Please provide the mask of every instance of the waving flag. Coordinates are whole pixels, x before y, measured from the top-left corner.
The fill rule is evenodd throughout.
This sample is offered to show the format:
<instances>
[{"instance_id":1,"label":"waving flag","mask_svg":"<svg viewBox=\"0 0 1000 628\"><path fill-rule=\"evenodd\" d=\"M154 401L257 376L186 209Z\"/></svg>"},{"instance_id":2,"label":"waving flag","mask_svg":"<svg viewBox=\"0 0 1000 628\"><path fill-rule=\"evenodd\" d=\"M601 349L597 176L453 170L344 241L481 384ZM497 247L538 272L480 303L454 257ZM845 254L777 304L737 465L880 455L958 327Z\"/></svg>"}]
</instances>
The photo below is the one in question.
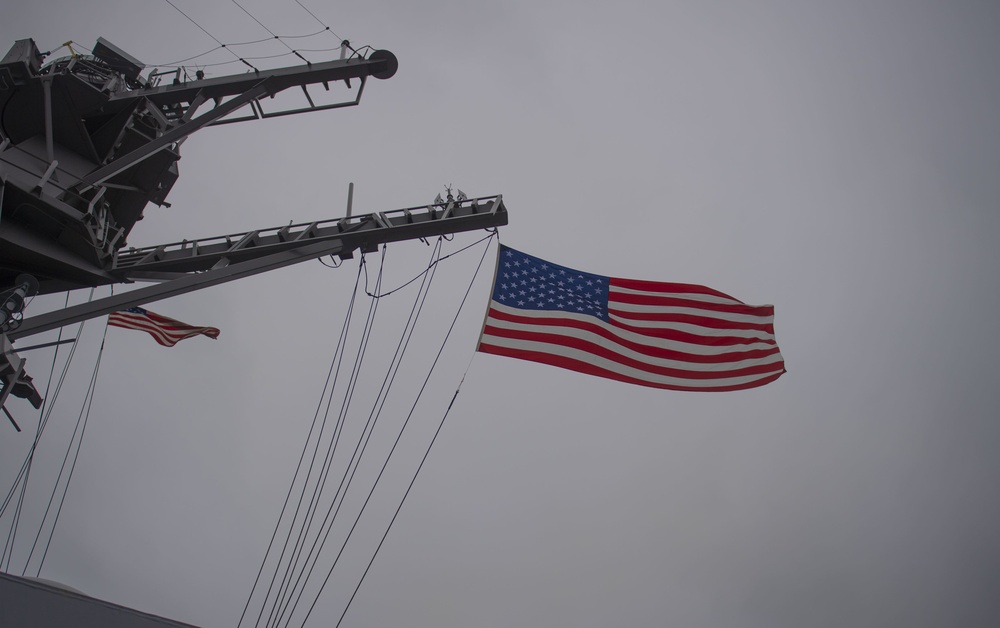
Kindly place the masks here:
<instances>
[{"instance_id":1,"label":"waving flag","mask_svg":"<svg viewBox=\"0 0 1000 628\"><path fill-rule=\"evenodd\" d=\"M501 245L492 297L478 351L539 362L597 376L652 387L689 391L733 391L760 386L776 380L786 370L773 333L773 306L751 306L722 293L703 286L612 278L565 268Z\"/></svg>"},{"instance_id":2,"label":"waving flag","mask_svg":"<svg viewBox=\"0 0 1000 628\"><path fill-rule=\"evenodd\" d=\"M132 307L125 310L111 313L108 319L108 325L113 326L144 331L150 334L156 342L164 346L172 346L181 340L198 335L204 335L215 340L220 334L220 330L214 327L194 326L151 312L139 307Z\"/></svg>"}]
</instances>

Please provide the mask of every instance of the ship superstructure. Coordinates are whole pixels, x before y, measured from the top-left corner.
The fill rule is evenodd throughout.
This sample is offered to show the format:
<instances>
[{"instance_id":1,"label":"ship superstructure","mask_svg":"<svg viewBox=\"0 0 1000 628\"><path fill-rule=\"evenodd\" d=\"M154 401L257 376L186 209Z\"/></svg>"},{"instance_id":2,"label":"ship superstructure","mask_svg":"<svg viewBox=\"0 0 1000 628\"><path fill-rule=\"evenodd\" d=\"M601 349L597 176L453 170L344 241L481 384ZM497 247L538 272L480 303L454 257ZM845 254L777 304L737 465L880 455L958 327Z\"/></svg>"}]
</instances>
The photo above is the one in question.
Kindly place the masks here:
<instances>
[{"instance_id":1,"label":"ship superstructure","mask_svg":"<svg viewBox=\"0 0 1000 628\"><path fill-rule=\"evenodd\" d=\"M462 193L419 207L351 216L323 221L260 229L135 248L128 244L130 234L149 204L168 207L167 196L177 179L181 145L194 132L210 126L359 105L368 78L387 79L396 74L396 56L382 49L363 55L343 42L339 60L209 78L202 73L146 71L144 64L101 37L90 55L72 55L47 62L32 39L18 40L0 62L0 386L0 409L11 394L30 400L37 408L42 401L13 346L17 339L109 313L324 256L351 257L355 250L369 251L381 243L501 226L508 221L501 197L467 198ZM62 310L23 319L25 301L32 295L142 280L159 283ZM292 88L302 90L308 105L274 109L272 97ZM348 91L347 98L321 102L316 92Z\"/></svg>"}]
</instances>

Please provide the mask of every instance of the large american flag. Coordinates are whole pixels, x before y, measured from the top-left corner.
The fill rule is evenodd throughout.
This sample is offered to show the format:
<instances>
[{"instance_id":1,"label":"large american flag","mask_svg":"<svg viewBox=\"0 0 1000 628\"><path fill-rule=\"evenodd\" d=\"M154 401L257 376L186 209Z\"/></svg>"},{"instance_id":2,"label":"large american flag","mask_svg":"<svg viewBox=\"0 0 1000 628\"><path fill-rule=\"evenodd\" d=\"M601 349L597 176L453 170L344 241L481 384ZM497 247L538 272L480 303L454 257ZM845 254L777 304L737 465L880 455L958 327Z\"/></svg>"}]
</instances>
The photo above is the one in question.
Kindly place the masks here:
<instances>
[{"instance_id":1,"label":"large american flag","mask_svg":"<svg viewBox=\"0 0 1000 628\"><path fill-rule=\"evenodd\" d=\"M220 330L214 327L194 326L154 313L139 307L132 307L128 309L110 313L107 325L144 331L150 334L156 342L164 346L172 346L181 340L198 335L204 335L215 340L220 334Z\"/></svg>"},{"instance_id":2,"label":"large american flag","mask_svg":"<svg viewBox=\"0 0 1000 628\"><path fill-rule=\"evenodd\" d=\"M705 286L612 278L583 272L554 264L501 245L491 303L478 347L478 351L529 360L639 385L686 391L729 391L751 388L772 382L786 371L775 339L773 324L773 306L752 306Z\"/></svg>"}]
</instances>

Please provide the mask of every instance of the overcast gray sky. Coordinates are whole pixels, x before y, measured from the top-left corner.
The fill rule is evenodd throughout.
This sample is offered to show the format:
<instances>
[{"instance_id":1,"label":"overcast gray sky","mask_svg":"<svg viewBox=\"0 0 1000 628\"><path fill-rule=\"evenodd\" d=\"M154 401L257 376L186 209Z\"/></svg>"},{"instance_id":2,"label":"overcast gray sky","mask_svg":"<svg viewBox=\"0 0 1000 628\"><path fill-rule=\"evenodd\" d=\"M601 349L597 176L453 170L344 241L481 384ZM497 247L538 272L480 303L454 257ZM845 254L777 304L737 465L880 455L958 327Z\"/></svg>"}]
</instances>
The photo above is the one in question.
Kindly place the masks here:
<instances>
[{"instance_id":1,"label":"overcast gray sky","mask_svg":"<svg viewBox=\"0 0 1000 628\"><path fill-rule=\"evenodd\" d=\"M738 393L698 394L645 389L473 351L488 298L488 277L480 277L377 501L322 595L309 625L332 625L338 619L470 359L463 389L416 484L344 621L344 626L943 626L995 626L1000 619L999 399L996 322L1000 304L1000 8L991 1L692 2L302 2L339 36L395 52L401 65L394 79L369 82L361 107L202 130L185 144L171 209L150 207L129 242L144 245L341 216L351 180L358 212L426 204L450 182L473 196L501 193L511 214L502 242L564 265L606 275L705 284L750 303L772 303L788 373L770 386ZM312 419L358 269L357 258L334 270L312 263L159 303L150 309L185 321L221 327L219 341L196 338L166 350L139 332L110 329L94 405L77 469L41 575L111 601L198 625L233 626L246 601ZM6 7L0 27L4 47L29 36L48 51L71 39L89 48L102 35L147 64L166 63L210 50L216 43L164 1L41 2ZM80 406L104 326L90 322L34 466L10 572L20 574ZM443 264L379 442L390 442L470 280L483 245ZM351 425L362 425L413 296L385 299ZM268 34L233 2L174 2L224 43L265 38ZM323 28L293 0L240 2L275 34L300 36ZM27 405L17 407L25 433L0 425L0 484L5 494L29 446L35 420ZM418 242L388 247L385 285L398 286L425 264L431 250ZM27 353L29 370L43 386L52 354ZM336 47L338 38L327 33L292 44L303 50ZM288 50L267 42L240 54L263 56ZM446 245L450 252L480 237L469 233ZM232 65L207 68L210 77L243 70ZM56 304L37 298L28 316ZM327 570L336 552L326 550L318 569Z\"/></svg>"}]
</instances>

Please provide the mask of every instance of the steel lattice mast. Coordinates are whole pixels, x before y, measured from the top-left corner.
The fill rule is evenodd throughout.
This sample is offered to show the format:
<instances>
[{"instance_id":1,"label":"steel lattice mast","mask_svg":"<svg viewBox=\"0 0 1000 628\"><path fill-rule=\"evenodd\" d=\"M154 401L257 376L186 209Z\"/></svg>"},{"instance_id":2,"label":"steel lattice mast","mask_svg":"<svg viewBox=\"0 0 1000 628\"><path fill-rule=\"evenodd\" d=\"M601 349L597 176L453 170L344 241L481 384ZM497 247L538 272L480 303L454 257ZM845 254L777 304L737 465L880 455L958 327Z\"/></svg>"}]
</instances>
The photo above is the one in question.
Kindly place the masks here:
<instances>
[{"instance_id":1,"label":"steel lattice mast","mask_svg":"<svg viewBox=\"0 0 1000 628\"><path fill-rule=\"evenodd\" d=\"M382 243L506 225L507 213L500 196L468 199L462 195L425 206L180 242L136 249L126 246L127 237L149 204L168 206L166 197L177 178L181 144L194 132L209 126L359 105L368 77L387 79L395 74L398 62L392 53L380 49L366 56L351 51L344 41L339 60L211 78L198 72L194 81L179 69L166 74L152 70L143 78L144 64L100 37L90 56L74 55L45 63L33 39L18 40L0 63L0 383L0 409L10 394L42 403L11 343L16 339L130 307L328 255L350 258L355 250L370 250ZM154 278L161 283L72 308L20 320L26 296ZM260 100L294 88L302 89L309 106L266 111ZM347 89L348 98L318 105L308 87L320 85L327 91ZM250 115L233 115L249 105Z\"/></svg>"}]
</instances>

